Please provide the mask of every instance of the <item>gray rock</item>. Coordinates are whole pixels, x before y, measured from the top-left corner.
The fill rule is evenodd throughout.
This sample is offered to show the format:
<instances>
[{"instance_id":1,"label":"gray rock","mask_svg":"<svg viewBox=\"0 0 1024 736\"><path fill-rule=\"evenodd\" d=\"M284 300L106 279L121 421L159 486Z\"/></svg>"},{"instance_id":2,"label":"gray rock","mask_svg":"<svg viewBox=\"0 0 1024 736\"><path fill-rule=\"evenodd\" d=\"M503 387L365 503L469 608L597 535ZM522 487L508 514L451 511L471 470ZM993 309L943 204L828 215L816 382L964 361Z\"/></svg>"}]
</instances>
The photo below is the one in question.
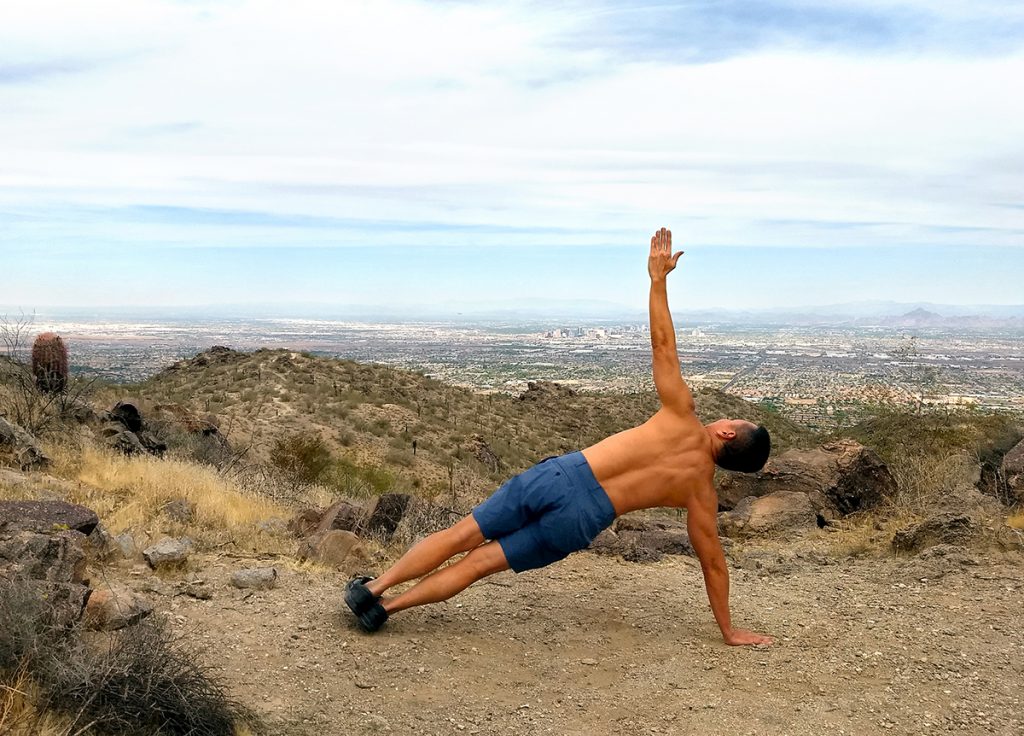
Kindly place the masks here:
<instances>
[{"instance_id":1,"label":"gray rock","mask_svg":"<svg viewBox=\"0 0 1024 736\"><path fill-rule=\"evenodd\" d=\"M107 438L106 442L109 447L129 456L146 454L147 451L136 434L127 430L121 430Z\"/></svg>"},{"instance_id":2,"label":"gray rock","mask_svg":"<svg viewBox=\"0 0 1024 736\"><path fill-rule=\"evenodd\" d=\"M369 556L360 539L353 532L338 530L332 530L313 535L305 540L300 544L298 556L303 561L311 561L340 569L353 570L369 561Z\"/></svg>"},{"instance_id":3,"label":"gray rock","mask_svg":"<svg viewBox=\"0 0 1024 736\"><path fill-rule=\"evenodd\" d=\"M89 629L109 631L122 629L135 624L152 613L154 607L144 597L122 586L109 586L92 591L86 604L84 621Z\"/></svg>"},{"instance_id":4,"label":"gray rock","mask_svg":"<svg viewBox=\"0 0 1024 736\"><path fill-rule=\"evenodd\" d=\"M760 497L747 496L733 510L719 515L719 526L721 533L727 536L768 536L773 535L788 536L818 528L818 515L806 492L777 491L766 496Z\"/></svg>"},{"instance_id":5,"label":"gray rock","mask_svg":"<svg viewBox=\"0 0 1024 736\"><path fill-rule=\"evenodd\" d=\"M61 584L80 583L85 579L86 557L83 546L84 535L75 531L63 531L47 534L28 531L21 531L10 534L0 535L0 567L5 577L37 580Z\"/></svg>"},{"instance_id":6,"label":"gray rock","mask_svg":"<svg viewBox=\"0 0 1024 736\"><path fill-rule=\"evenodd\" d=\"M210 587L205 583L201 581L191 581L184 584L180 589L181 594L199 600L209 600L213 598L213 593Z\"/></svg>"},{"instance_id":7,"label":"gray rock","mask_svg":"<svg viewBox=\"0 0 1024 736\"><path fill-rule=\"evenodd\" d=\"M635 514L619 517L611 528L605 530L591 543L590 548L598 553L609 554L618 554L628 561L637 562L651 562L659 560L663 555L694 555L684 521L664 517L651 517Z\"/></svg>"},{"instance_id":8,"label":"gray rock","mask_svg":"<svg viewBox=\"0 0 1024 736\"><path fill-rule=\"evenodd\" d=\"M152 568L156 569L178 567L184 566L187 562L192 546L191 540L184 538L178 539L164 538L159 542L143 551L143 557Z\"/></svg>"},{"instance_id":9,"label":"gray rock","mask_svg":"<svg viewBox=\"0 0 1024 736\"><path fill-rule=\"evenodd\" d=\"M1024 503L1024 441L1021 441L1010 450L1003 458L1000 468L1000 474L1006 484L1006 489L1011 499L1019 503Z\"/></svg>"},{"instance_id":10,"label":"gray rock","mask_svg":"<svg viewBox=\"0 0 1024 736\"><path fill-rule=\"evenodd\" d=\"M186 499L180 498L171 501L163 506L161 510L166 517L172 521L184 524L192 522L195 518L195 505Z\"/></svg>"},{"instance_id":11,"label":"gray rock","mask_svg":"<svg viewBox=\"0 0 1024 736\"><path fill-rule=\"evenodd\" d=\"M231 577L231 585L237 588L246 589L267 590L276 587L278 578L278 573L276 568L270 567L268 568L253 568L238 570L233 573Z\"/></svg>"},{"instance_id":12,"label":"gray rock","mask_svg":"<svg viewBox=\"0 0 1024 736\"><path fill-rule=\"evenodd\" d=\"M937 544L962 545L970 542L980 531L980 527L970 515L952 512L943 512L934 515L921 522L910 525L899 530L893 535L892 546L897 552L915 552Z\"/></svg>"},{"instance_id":13,"label":"gray rock","mask_svg":"<svg viewBox=\"0 0 1024 736\"><path fill-rule=\"evenodd\" d=\"M45 625L57 630L73 626L81 619L90 590L86 585L78 583L55 583L36 580L19 579L15 580L6 579L0 576L0 599L15 601L15 610L36 611L45 617ZM40 603L44 600L46 605L40 610Z\"/></svg>"},{"instance_id":14,"label":"gray rock","mask_svg":"<svg viewBox=\"0 0 1024 736\"><path fill-rule=\"evenodd\" d=\"M90 535L100 522L97 515L86 507L61 501L0 501L0 532L29 531L44 533L65 530L74 530L86 535Z\"/></svg>"},{"instance_id":15,"label":"gray rock","mask_svg":"<svg viewBox=\"0 0 1024 736\"><path fill-rule=\"evenodd\" d=\"M34 436L19 426L0 418L0 463L12 465L22 470L27 470L44 468L50 464L50 459L44 452Z\"/></svg>"},{"instance_id":16,"label":"gray rock","mask_svg":"<svg viewBox=\"0 0 1024 736\"><path fill-rule=\"evenodd\" d=\"M139 551L132 533L125 532L114 537L112 541L122 556L126 559L133 559L138 556Z\"/></svg>"}]
</instances>

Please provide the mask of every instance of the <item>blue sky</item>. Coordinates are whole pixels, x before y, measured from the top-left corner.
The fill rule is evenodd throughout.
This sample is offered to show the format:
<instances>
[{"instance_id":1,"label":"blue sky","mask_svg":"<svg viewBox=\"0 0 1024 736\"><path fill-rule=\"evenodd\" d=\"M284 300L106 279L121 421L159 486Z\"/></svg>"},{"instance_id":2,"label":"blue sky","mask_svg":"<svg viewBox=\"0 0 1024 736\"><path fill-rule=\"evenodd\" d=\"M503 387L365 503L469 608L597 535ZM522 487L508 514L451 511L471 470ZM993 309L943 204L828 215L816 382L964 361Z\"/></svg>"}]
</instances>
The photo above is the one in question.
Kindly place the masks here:
<instances>
[{"instance_id":1,"label":"blue sky","mask_svg":"<svg viewBox=\"0 0 1024 736\"><path fill-rule=\"evenodd\" d=\"M853 0L749 2L341 2L99 0L96 4L13 0L0 6L0 308L64 305L162 305L311 302L405 304L550 298L607 300L635 307L644 302L644 245L654 227L671 226L688 255L672 296L675 305L747 308L879 299L957 303L1024 303L1024 94L1024 3Z\"/></svg>"}]
</instances>

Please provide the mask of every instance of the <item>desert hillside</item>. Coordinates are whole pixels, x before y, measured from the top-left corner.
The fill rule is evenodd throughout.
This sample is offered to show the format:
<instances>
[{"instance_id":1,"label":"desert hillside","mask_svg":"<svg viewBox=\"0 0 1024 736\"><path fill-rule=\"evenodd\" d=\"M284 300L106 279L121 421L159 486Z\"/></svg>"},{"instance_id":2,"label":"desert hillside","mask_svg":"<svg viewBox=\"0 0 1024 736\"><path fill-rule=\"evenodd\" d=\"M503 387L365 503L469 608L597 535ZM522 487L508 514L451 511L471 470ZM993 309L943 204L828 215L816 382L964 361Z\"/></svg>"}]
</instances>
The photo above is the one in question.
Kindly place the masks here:
<instances>
[{"instance_id":1,"label":"desert hillside","mask_svg":"<svg viewBox=\"0 0 1024 736\"><path fill-rule=\"evenodd\" d=\"M769 464L757 475L722 473L718 481L721 537L732 570L735 621L776 637L770 649L728 649L713 625L682 510L661 510L621 517L585 551L544 570L487 579L452 601L400 614L372 637L361 633L343 607L340 590L351 574L377 574L420 537L452 522L504 480L543 457L576 449L645 420L658 406L652 394L576 393L556 384L536 383L521 395L478 393L406 371L288 351L213 348L131 386L94 385L69 376L58 391L41 389L17 361L2 364L0 401L0 731L18 734L317 734L337 728L353 733L647 734L652 733L1019 733L1022 669L1012 622L1024 603L1024 445L1021 418L1006 414L885 412L836 436L823 437L720 391L701 391L696 398L702 420L741 416L769 426L775 444Z\"/></svg>"}]
</instances>

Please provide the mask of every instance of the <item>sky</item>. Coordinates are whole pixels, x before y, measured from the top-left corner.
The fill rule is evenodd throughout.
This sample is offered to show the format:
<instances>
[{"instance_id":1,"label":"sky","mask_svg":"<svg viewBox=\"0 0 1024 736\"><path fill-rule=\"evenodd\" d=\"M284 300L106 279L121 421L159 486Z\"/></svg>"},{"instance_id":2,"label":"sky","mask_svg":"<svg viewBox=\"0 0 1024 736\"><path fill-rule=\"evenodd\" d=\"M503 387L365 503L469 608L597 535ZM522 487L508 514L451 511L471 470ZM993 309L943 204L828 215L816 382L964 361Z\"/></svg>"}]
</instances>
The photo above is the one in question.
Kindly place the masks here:
<instances>
[{"instance_id":1,"label":"sky","mask_svg":"<svg viewBox=\"0 0 1024 736\"><path fill-rule=\"evenodd\" d=\"M686 254L672 282L672 305L750 309L876 299L951 303L1024 304L1024 3L969 0L801 0L690 2L475 2L406 0L334 1L5 0L0 5L0 308L37 309L55 305L420 304L596 300L636 307L646 300L646 248L652 230L667 225Z\"/></svg>"}]
</instances>

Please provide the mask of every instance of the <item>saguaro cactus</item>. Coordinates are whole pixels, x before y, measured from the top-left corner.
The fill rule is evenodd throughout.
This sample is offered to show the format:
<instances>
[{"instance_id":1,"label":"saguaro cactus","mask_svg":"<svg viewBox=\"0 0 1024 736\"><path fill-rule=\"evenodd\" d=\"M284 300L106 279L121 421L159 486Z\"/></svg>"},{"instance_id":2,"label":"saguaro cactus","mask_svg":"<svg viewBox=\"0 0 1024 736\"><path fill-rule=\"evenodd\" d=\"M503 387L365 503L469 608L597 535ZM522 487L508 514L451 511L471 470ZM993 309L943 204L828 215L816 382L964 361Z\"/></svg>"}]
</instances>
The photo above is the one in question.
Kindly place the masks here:
<instances>
[{"instance_id":1,"label":"saguaro cactus","mask_svg":"<svg viewBox=\"0 0 1024 736\"><path fill-rule=\"evenodd\" d=\"M38 389L45 393L56 394L64 391L68 381L68 355L67 350L60 336L50 331L39 335L34 342L32 349L32 370Z\"/></svg>"}]
</instances>

